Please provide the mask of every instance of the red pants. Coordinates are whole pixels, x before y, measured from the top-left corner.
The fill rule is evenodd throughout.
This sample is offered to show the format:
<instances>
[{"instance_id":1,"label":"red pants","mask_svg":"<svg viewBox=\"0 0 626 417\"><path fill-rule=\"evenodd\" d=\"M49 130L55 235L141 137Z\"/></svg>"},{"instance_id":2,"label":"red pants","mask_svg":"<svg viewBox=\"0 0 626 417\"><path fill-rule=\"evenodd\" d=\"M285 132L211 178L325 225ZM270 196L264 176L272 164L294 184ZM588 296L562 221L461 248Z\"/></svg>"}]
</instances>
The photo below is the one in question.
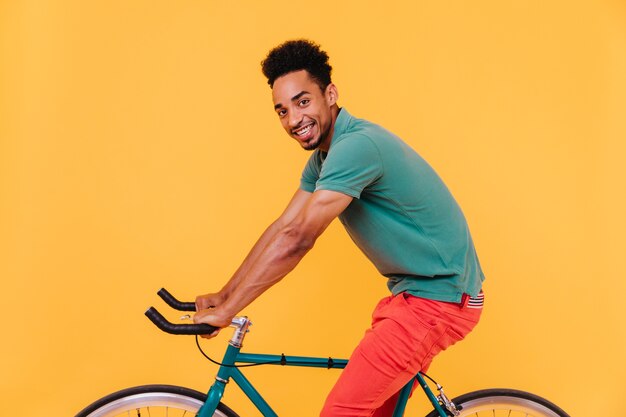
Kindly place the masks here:
<instances>
[{"instance_id":1,"label":"red pants","mask_svg":"<svg viewBox=\"0 0 626 417\"><path fill-rule=\"evenodd\" d=\"M398 391L405 385L420 371L426 371L435 355L464 338L476 326L482 311L482 305L464 302L460 304L435 301L416 297L406 294L401 294L382 299L374 310L371 329L367 330L363 338L351 356L348 363L328 397L321 413L321 417L355 417L360 416L391 417L397 398Z\"/></svg>"}]
</instances>

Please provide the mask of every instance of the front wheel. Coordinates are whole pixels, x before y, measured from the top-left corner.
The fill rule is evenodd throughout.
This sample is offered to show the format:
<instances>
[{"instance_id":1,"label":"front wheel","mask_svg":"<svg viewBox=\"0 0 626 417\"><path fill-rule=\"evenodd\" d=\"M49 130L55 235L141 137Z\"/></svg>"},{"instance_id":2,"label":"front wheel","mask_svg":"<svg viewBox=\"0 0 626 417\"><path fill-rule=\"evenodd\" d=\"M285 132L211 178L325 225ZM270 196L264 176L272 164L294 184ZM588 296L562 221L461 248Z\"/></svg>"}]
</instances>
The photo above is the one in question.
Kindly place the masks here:
<instances>
[{"instance_id":1,"label":"front wheel","mask_svg":"<svg viewBox=\"0 0 626 417\"><path fill-rule=\"evenodd\" d=\"M478 417L494 416L521 417L570 417L567 413L558 406L543 398L533 394L522 391L507 389L487 389L485 390L477 391L462 395L452 400L460 412L459 417L471 416ZM439 417L438 411L434 410L426 416L429 417Z\"/></svg>"},{"instance_id":2,"label":"front wheel","mask_svg":"<svg viewBox=\"0 0 626 417\"><path fill-rule=\"evenodd\" d=\"M184 416L193 417L206 400L206 394L187 388L168 385L147 385L122 390L102 398L78 413L75 417L140 417L144 416L157 417L180 417ZM239 417L235 412L220 402L213 417Z\"/></svg>"}]
</instances>

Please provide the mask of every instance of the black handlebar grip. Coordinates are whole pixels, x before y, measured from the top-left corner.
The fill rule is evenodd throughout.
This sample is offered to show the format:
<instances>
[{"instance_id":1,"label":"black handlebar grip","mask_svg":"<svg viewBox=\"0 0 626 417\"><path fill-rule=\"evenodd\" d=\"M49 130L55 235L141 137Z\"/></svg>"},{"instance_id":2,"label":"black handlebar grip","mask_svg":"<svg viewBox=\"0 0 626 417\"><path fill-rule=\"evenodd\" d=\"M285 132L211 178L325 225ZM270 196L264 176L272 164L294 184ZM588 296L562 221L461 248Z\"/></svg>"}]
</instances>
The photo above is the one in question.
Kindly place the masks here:
<instances>
[{"instance_id":1,"label":"black handlebar grip","mask_svg":"<svg viewBox=\"0 0 626 417\"><path fill-rule=\"evenodd\" d=\"M178 300L165 289L161 288L157 293L169 306L177 310L182 311L196 311L195 303L191 302L182 302Z\"/></svg>"},{"instance_id":2,"label":"black handlebar grip","mask_svg":"<svg viewBox=\"0 0 626 417\"><path fill-rule=\"evenodd\" d=\"M166 320L154 307L150 307L144 314L161 330L168 333L178 335L204 335L213 333L217 328L207 324L174 324Z\"/></svg>"}]
</instances>

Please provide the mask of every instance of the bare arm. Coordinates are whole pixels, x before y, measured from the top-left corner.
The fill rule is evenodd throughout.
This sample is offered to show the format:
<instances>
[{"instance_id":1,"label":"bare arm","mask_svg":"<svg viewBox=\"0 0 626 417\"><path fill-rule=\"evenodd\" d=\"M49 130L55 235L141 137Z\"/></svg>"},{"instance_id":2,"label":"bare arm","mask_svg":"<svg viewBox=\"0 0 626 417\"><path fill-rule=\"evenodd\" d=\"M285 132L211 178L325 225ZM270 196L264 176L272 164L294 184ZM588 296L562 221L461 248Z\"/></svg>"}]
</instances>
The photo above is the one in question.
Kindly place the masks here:
<instances>
[{"instance_id":1,"label":"bare arm","mask_svg":"<svg viewBox=\"0 0 626 417\"><path fill-rule=\"evenodd\" d=\"M240 266L222 289L217 293L201 295L196 298L196 309L199 311L207 308L211 306L218 306L222 304L238 286L241 280L247 273L258 257L280 229L292 221L306 203L311 194L302 190L298 189L283 212L262 234L252 248Z\"/></svg>"},{"instance_id":2,"label":"bare arm","mask_svg":"<svg viewBox=\"0 0 626 417\"><path fill-rule=\"evenodd\" d=\"M351 203L352 197L336 192L323 190L310 193L299 190L294 196L282 216L267 229L255 245L238 270L221 292L224 296L223 302L214 309L199 311L194 317L195 323L206 323L221 327L227 326L235 315L265 291L280 280L297 265L304 256L313 246L316 240L333 220Z\"/></svg>"}]
</instances>

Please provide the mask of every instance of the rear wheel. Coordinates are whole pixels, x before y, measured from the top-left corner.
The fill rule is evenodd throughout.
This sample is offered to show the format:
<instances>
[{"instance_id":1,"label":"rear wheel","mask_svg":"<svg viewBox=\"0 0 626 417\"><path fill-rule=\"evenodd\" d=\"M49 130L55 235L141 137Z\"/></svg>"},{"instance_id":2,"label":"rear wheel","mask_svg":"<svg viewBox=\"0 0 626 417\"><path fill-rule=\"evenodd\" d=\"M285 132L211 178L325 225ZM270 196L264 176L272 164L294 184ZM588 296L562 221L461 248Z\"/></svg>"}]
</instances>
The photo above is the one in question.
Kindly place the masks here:
<instances>
[{"instance_id":1,"label":"rear wheel","mask_svg":"<svg viewBox=\"0 0 626 417\"><path fill-rule=\"evenodd\" d=\"M568 417L570 416L558 406L543 398L527 392L508 389L487 389L462 395L452 400L460 412L460 417L470 416L477 417ZM429 417L439 417L438 411L434 410L426 416Z\"/></svg>"},{"instance_id":2,"label":"rear wheel","mask_svg":"<svg viewBox=\"0 0 626 417\"><path fill-rule=\"evenodd\" d=\"M197 391L182 387L167 385L147 385L122 390L109 395L95 402L77 414L76 417L157 417L194 417L206 399L206 395ZM239 417L235 412L220 402L213 416L218 417Z\"/></svg>"}]
</instances>

